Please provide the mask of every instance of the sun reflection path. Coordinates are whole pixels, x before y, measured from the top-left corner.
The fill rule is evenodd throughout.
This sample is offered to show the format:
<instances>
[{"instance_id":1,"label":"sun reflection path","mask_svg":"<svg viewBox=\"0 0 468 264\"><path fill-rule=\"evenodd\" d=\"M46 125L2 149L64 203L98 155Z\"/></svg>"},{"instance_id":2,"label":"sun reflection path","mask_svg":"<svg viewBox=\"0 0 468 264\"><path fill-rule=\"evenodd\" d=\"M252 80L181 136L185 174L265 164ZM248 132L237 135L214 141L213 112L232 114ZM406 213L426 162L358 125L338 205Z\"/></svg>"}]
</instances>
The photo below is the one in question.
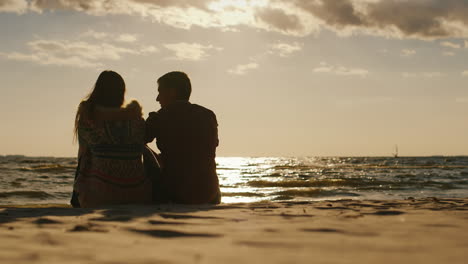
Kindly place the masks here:
<instances>
[{"instance_id":1,"label":"sun reflection path","mask_svg":"<svg viewBox=\"0 0 468 264\"><path fill-rule=\"evenodd\" d=\"M217 170L220 182L221 190L223 194L222 203L249 202L253 202L266 199L259 188L255 188L248 186L248 182L254 178L262 176L261 172L268 170L271 165L268 165L268 159L266 158L229 157L229 158L220 157L216 159L217 165Z\"/></svg>"},{"instance_id":2,"label":"sun reflection path","mask_svg":"<svg viewBox=\"0 0 468 264\"><path fill-rule=\"evenodd\" d=\"M291 177L297 177L298 172L297 168L303 166L304 162L309 163L315 160L310 160L291 158L257 158L235 157L217 157L217 170L220 182L221 190L223 194L222 203L251 202L276 199L278 195L273 195L285 190L281 187L256 186L248 183L256 180L277 181L282 181Z\"/></svg>"}]
</instances>

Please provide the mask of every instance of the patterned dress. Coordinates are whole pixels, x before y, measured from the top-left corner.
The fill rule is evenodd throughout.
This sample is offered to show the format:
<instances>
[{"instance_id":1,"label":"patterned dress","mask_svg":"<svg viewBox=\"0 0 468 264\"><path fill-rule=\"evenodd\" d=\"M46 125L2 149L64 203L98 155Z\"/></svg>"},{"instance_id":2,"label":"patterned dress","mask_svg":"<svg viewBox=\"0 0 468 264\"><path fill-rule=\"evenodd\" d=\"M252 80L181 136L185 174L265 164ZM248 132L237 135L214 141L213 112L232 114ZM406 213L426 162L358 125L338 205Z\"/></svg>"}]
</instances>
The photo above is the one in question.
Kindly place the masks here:
<instances>
[{"instance_id":1,"label":"patterned dress","mask_svg":"<svg viewBox=\"0 0 468 264\"><path fill-rule=\"evenodd\" d=\"M80 148L87 149L80 159L80 165L74 186L74 191L77 193L79 202L81 207L93 207L113 204L136 203L147 203L151 201L151 182L149 178L145 176L144 168L142 158L145 136L145 123L142 117L130 120L109 120L87 121L80 122L78 129L78 133Z\"/></svg>"}]
</instances>

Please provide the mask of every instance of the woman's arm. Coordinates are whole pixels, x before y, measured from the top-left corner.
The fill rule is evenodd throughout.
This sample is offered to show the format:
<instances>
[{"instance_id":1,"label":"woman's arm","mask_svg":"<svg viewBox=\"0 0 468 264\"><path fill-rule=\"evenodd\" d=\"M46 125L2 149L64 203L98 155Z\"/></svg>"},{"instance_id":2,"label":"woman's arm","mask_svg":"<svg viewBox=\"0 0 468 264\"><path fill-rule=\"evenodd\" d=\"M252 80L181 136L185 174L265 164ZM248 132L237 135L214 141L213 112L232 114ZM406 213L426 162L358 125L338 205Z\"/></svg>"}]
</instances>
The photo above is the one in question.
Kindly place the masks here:
<instances>
[{"instance_id":1,"label":"woman's arm","mask_svg":"<svg viewBox=\"0 0 468 264\"><path fill-rule=\"evenodd\" d=\"M78 156L78 160L80 160L80 159L87 151L87 146L83 144L79 144L78 154L77 158Z\"/></svg>"},{"instance_id":2,"label":"woman's arm","mask_svg":"<svg viewBox=\"0 0 468 264\"><path fill-rule=\"evenodd\" d=\"M86 130L81 123L78 127L77 136L79 148L78 149L78 156L77 154L78 161L85 155L88 150L88 143L86 139Z\"/></svg>"},{"instance_id":3,"label":"woman's arm","mask_svg":"<svg viewBox=\"0 0 468 264\"><path fill-rule=\"evenodd\" d=\"M99 106L96 107L94 113L96 121L97 120L117 121L120 120L131 120L135 119L142 118L142 108L137 101L134 100L123 108L111 108Z\"/></svg>"}]
</instances>

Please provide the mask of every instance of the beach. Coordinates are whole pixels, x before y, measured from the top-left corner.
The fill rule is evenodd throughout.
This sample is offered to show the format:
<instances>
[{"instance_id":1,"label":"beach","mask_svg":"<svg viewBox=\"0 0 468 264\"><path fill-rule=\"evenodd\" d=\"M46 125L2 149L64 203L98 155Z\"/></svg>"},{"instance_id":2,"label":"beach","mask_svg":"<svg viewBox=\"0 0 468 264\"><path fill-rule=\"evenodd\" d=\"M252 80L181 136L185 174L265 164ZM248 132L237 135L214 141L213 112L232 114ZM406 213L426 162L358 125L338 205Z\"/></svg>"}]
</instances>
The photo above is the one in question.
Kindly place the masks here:
<instances>
[{"instance_id":1,"label":"beach","mask_svg":"<svg viewBox=\"0 0 468 264\"><path fill-rule=\"evenodd\" d=\"M0 206L0 263L308 263L465 263L468 258L468 198L441 199L433 198L414 199L410 198L403 200L362 200L265 202L191 206L179 205L125 205L91 209L74 209L64 204Z\"/></svg>"}]
</instances>

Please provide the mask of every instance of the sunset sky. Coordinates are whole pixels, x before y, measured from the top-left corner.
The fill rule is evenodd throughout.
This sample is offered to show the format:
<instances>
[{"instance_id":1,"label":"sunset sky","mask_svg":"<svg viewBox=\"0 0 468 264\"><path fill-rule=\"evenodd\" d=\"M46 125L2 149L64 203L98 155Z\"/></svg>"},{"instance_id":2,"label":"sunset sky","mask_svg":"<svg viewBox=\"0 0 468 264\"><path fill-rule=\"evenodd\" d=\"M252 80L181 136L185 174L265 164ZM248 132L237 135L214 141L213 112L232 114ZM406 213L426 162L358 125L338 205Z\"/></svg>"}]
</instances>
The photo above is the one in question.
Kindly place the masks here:
<instances>
[{"instance_id":1,"label":"sunset sky","mask_svg":"<svg viewBox=\"0 0 468 264\"><path fill-rule=\"evenodd\" d=\"M160 108L155 100L157 93L157 78L168 71L179 70L189 74L193 87L191 102L200 104L213 110L218 116L220 143L217 156L362 156L391 155L397 143L401 155L468 155L468 0L284 0L75 0L0 0L0 68L1 88L0 121L0 155L17 154L40 156L76 156L77 145L72 142L75 111L81 99L90 92L100 72L107 69L118 71L127 83L127 99L135 98L143 105L145 115Z\"/></svg>"}]
</instances>

